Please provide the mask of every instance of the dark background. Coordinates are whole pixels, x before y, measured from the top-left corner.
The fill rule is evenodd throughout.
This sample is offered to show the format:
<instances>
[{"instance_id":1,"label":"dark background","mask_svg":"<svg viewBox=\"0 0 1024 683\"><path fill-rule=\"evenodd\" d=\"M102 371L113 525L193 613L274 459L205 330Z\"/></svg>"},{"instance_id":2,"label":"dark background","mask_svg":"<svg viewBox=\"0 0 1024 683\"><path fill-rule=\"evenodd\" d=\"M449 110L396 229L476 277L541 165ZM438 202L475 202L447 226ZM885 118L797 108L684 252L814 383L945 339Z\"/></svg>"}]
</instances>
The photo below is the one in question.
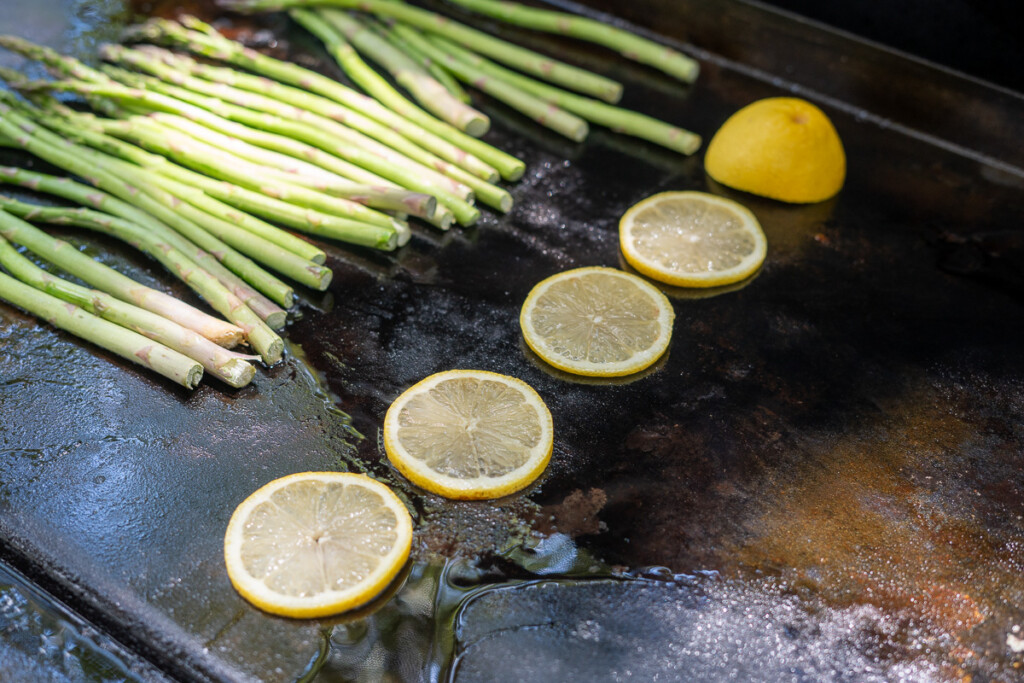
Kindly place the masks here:
<instances>
[{"instance_id":1,"label":"dark background","mask_svg":"<svg viewBox=\"0 0 1024 683\"><path fill-rule=\"evenodd\" d=\"M851 2L840 0L769 0L765 4L789 11L1002 86L1024 93L1024 21L1021 16L1022 3L1018 0L859 0Z\"/></svg>"}]
</instances>

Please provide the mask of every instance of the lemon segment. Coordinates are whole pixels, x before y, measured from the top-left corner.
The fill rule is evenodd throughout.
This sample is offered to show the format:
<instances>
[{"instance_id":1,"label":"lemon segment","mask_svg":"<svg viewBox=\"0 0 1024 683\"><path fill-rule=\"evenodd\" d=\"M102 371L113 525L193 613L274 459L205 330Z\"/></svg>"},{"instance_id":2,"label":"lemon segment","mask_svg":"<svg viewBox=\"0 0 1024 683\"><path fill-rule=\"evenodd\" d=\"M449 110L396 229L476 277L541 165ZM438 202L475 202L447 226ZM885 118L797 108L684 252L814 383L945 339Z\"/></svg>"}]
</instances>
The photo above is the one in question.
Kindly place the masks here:
<instances>
[{"instance_id":1,"label":"lemon segment","mask_svg":"<svg viewBox=\"0 0 1024 683\"><path fill-rule=\"evenodd\" d=\"M361 606L382 592L407 561L411 547L412 524L409 512L393 492L384 485L364 475L332 472L298 473L272 481L249 496L233 513L225 535L224 552L228 575L236 590L247 600L267 612L289 617L306 618L327 616Z\"/></svg>"},{"instance_id":2,"label":"lemon segment","mask_svg":"<svg viewBox=\"0 0 1024 683\"><path fill-rule=\"evenodd\" d=\"M716 287L741 281L757 271L767 254L767 240L755 216L746 208L731 200L703 192L663 192L649 197L629 209L620 220L620 246L627 263L642 274L666 284L684 287Z\"/></svg>"},{"instance_id":3,"label":"lemon segment","mask_svg":"<svg viewBox=\"0 0 1024 683\"><path fill-rule=\"evenodd\" d=\"M530 386L518 379L491 372L472 370L452 370L429 376L406 391L392 403L384 419L384 445L389 460L409 480L427 490L449 498L471 500L501 497L525 488L541 474L550 460L553 440L552 417L540 396Z\"/></svg>"},{"instance_id":4,"label":"lemon segment","mask_svg":"<svg viewBox=\"0 0 1024 683\"><path fill-rule=\"evenodd\" d=\"M832 123L823 111L811 103L798 98L777 97L759 100L737 111L717 131L708 146L705 157L705 170L715 180L728 187L791 203L812 203L826 200L838 193L844 184L846 173L846 158L842 143Z\"/></svg>"},{"instance_id":5,"label":"lemon segment","mask_svg":"<svg viewBox=\"0 0 1024 683\"><path fill-rule=\"evenodd\" d=\"M668 299L652 285L641 278L611 268L587 267L559 273L537 284L528 295L521 310L520 323L524 338L529 347L546 362L559 369L584 376L613 377L633 374L650 366L665 352L670 341L674 312Z\"/></svg>"}]
</instances>

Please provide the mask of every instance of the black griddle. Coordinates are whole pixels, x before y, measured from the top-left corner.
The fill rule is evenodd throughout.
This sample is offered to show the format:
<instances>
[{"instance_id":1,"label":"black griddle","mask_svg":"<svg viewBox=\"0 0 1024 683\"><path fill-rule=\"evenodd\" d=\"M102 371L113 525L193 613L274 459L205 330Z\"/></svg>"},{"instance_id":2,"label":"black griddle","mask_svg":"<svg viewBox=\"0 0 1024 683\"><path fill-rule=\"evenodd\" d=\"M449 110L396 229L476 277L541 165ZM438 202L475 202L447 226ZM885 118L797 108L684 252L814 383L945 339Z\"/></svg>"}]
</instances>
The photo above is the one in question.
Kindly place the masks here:
<instances>
[{"instance_id":1,"label":"black griddle","mask_svg":"<svg viewBox=\"0 0 1024 683\"><path fill-rule=\"evenodd\" d=\"M700 81L689 89L599 51L474 20L477 25L569 58L627 83L624 103L709 136L735 109L761 97L795 93L825 108L845 143L850 173L840 196L820 205L790 206L717 187L702 172L702 152L686 159L600 129L582 146L558 140L503 106L481 99L496 124L486 139L528 161L526 177L510 187L517 204L507 217L485 211L479 226L443 234L425 228L393 255L324 244L336 278L327 294L304 293L286 361L238 392L211 383L190 394L0 305L0 559L127 650L173 678L183 680L694 680L1020 680L1024 664L1007 637L1024 629L1024 278L1023 98L753 4L702 0L591 1L589 12L607 12L681 43L703 63ZM707 294L670 290L677 315L670 352L649 374L612 383L575 379L548 368L523 347L517 325L518 307L534 283L558 271L585 265L620 266L616 220L631 204L657 191L704 189L737 199L756 213L770 240L767 264L746 286ZM287 473L324 469L363 471L391 484L409 504L417 525L413 562L390 592L364 611L327 620L293 621L264 615L233 593L220 559L223 530L234 507L258 486ZM519 376L537 389L553 412L556 434L552 466L522 495L491 502L454 504L412 487L386 464L378 430L390 400L427 374L456 367L479 368ZM340 78L314 40L272 15L254 20L210 16L237 37ZM191 298L154 265L115 243L70 231L58 233L136 278ZM0 163L43 164L0 150ZM150 7L167 14L181 3Z\"/></svg>"}]
</instances>

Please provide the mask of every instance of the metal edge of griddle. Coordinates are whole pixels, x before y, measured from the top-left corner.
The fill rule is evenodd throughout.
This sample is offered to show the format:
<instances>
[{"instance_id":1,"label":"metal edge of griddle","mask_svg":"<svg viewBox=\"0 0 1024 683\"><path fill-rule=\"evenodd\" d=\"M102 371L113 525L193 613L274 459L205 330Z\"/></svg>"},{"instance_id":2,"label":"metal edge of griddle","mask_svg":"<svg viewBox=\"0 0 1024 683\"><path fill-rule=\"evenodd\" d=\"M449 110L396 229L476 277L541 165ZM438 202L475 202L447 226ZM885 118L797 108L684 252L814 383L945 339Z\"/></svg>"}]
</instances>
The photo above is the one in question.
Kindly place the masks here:
<instances>
[{"instance_id":1,"label":"metal edge of griddle","mask_svg":"<svg viewBox=\"0 0 1024 683\"><path fill-rule=\"evenodd\" d=\"M763 23L765 19L803 26L826 39L820 44L803 48L836 53L841 59L829 63L827 77L815 69L826 60L810 58L801 60L801 64L811 64L813 69L797 70L784 76L778 74L786 69L754 66L753 62L779 67L785 60L769 41L745 45L744 62L700 46L701 26L689 30L695 37L688 41L682 37L660 33L637 17L621 18L596 7L594 0L537 0L555 8L596 19L668 45L699 60L732 70L800 97L846 112L860 120L889 129L1019 178L1024 178L1024 150L1004 143L1007 138L1018 139L1024 135L1024 94L786 10L754 0L734 0L731 5L744 11L743 20L750 23ZM932 124L911 123L901 114L906 108L941 110L949 105L940 98L940 89L969 90L973 105L987 108L977 114L977 120L992 120L988 114L998 107L1010 108L1006 118L1017 126L1006 135L990 135L987 130L975 131L979 136L972 140L959 137L953 132L940 128L945 117L937 117ZM876 82L872 87L885 97L873 97L870 107L855 106L839 91L842 82L863 94L870 83L854 72L856 60L846 58L855 49L878 59L908 66L910 73L900 74L906 80L897 88L882 89ZM958 131L966 136L970 131L965 128Z\"/></svg>"},{"instance_id":2,"label":"metal edge of griddle","mask_svg":"<svg viewBox=\"0 0 1024 683\"><path fill-rule=\"evenodd\" d=\"M179 627L151 606L114 584L99 571L70 572L27 536L29 530L33 537L47 537L44 529L15 530L0 516L0 560L12 568L36 590L41 592L115 643L171 679L190 682L211 682L246 680L246 676L215 658L207 656L188 643L186 638L178 639L168 635L181 631Z\"/></svg>"}]
</instances>

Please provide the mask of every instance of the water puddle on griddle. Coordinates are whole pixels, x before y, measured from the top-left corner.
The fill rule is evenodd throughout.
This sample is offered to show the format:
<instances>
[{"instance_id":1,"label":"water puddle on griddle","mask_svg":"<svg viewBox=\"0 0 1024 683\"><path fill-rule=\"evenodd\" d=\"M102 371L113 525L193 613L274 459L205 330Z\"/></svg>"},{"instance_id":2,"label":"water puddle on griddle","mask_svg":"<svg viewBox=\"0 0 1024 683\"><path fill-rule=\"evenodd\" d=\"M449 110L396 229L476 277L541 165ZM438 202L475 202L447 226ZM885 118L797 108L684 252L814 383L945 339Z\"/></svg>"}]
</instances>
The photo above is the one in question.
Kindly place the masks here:
<instances>
[{"instance_id":1,"label":"water puddle on griddle","mask_svg":"<svg viewBox=\"0 0 1024 683\"><path fill-rule=\"evenodd\" d=\"M949 680L950 672L929 657L929 647L899 634L904 627L883 611L870 605L831 606L784 581L766 575L730 579L712 571L681 574L659 567L628 571L599 562L567 536L558 533L534 538L501 554L479 559L413 564L390 592L362 612L323 622L321 646L300 681L458 681L462 683L543 680L640 680L905 681L922 683Z\"/></svg>"}]
</instances>

